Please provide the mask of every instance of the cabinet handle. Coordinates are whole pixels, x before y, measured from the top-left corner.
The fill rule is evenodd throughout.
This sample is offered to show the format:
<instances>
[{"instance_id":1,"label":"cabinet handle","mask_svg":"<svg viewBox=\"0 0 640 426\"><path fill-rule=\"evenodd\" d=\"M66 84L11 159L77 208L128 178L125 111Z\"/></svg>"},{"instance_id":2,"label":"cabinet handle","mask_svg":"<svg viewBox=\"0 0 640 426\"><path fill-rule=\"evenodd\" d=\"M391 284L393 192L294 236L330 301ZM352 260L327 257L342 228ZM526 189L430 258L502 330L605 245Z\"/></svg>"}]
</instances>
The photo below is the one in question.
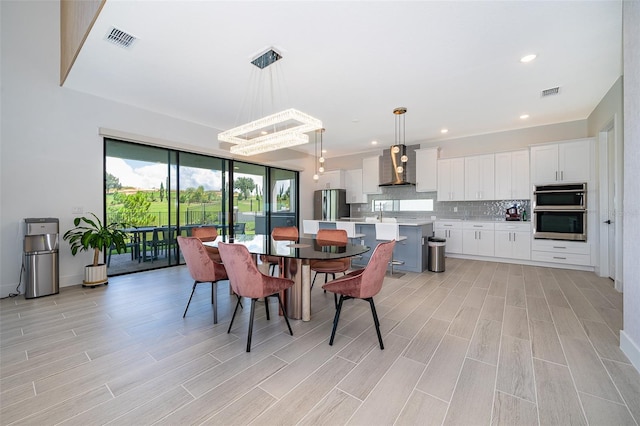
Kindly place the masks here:
<instances>
[{"instance_id":1,"label":"cabinet handle","mask_svg":"<svg viewBox=\"0 0 640 426\"><path fill-rule=\"evenodd\" d=\"M554 249L565 249L568 247L557 246L553 246Z\"/></svg>"},{"instance_id":2,"label":"cabinet handle","mask_svg":"<svg viewBox=\"0 0 640 426\"><path fill-rule=\"evenodd\" d=\"M564 180L563 175L563 171L561 171L561 180Z\"/></svg>"},{"instance_id":3,"label":"cabinet handle","mask_svg":"<svg viewBox=\"0 0 640 426\"><path fill-rule=\"evenodd\" d=\"M481 231L478 231L479 238L477 239L481 240Z\"/></svg>"},{"instance_id":4,"label":"cabinet handle","mask_svg":"<svg viewBox=\"0 0 640 426\"><path fill-rule=\"evenodd\" d=\"M513 236L513 240L515 243L516 239L516 234L514 231Z\"/></svg>"},{"instance_id":5,"label":"cabinet handle","mask_svg":"<svg viewBox=\"0 0 640 426\"><path fill-rule=\"evenodd\" d=\"M566 257L564 257L554 256L553 258L555 259L566 260Z\"/></svg>"}]
</instances>

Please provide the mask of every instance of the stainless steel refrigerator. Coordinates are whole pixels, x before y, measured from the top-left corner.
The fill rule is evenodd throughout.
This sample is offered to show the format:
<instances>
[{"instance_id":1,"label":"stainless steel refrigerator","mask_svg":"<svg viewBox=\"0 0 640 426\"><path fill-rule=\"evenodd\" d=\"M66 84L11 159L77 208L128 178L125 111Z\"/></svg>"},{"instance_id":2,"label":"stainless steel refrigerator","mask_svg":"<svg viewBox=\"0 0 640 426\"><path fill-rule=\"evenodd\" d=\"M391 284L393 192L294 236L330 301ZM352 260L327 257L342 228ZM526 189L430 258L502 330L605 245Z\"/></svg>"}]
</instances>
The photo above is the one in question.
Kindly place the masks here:
<instances>
[{"instance_id":1,"label":"stainless steel refrigerator","mask_svg":"<svg viewBox=\"0 0 640 426\"><path fill-rule=\"evenodd\" d=\"M341 218L350 216L350 208L346 201L346 191L343 189L328 189L324 190L318 190L314 192L314 220L320 220L333 221Z\"/></svg>"}]
</instances>

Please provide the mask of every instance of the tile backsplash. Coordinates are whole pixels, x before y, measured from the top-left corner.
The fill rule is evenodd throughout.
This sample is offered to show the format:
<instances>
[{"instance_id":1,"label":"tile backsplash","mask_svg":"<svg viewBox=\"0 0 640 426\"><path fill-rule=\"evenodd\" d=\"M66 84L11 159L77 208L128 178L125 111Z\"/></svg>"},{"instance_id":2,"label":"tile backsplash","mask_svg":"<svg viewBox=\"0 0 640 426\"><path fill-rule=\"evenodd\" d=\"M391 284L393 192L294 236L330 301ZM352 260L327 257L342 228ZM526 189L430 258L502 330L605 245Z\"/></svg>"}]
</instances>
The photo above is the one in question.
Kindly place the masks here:
<instances>
[{"instance_id":1,"label":"tile backsplash","mask_svg":"<svg viewBox=\"0 0 640 426\"><path fill-rule=\"evenodd\" d=\"M506 208L516 205L525 210L529 221L531 211L530 200L502 200L480 201L449 201L443 202L437 201L437 192L416 192L415 187L409 186L405 187L385 187L382 194L368 195L368 204L351 204L351 217L376 216L380 213L372 211L372 200L378 200L425 199L434 199L434 211L413 211L409 212L395 211L383 212L383 216L410 219L430 219L433 215L440 219L501 219L505 217Z\"/></svg>"}]
</instances>

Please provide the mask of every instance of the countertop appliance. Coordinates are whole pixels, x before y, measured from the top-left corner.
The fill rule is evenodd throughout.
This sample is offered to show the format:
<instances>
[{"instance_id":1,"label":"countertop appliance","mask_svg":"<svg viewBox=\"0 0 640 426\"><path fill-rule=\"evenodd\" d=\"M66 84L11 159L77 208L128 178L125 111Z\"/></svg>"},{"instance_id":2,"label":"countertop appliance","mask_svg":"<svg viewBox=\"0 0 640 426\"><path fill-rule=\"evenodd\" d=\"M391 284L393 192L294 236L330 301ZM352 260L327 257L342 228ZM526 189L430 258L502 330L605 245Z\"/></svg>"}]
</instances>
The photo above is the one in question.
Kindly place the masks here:
<instances>
[{"instance_id":1,"label":"countertop appliance","mask_svg":"<svg viewBox=\"0 0 640 426\"><path fill-rule=\"evenodd\" d=\"M547 239L581 241L587 241L587 206L586 202L587 184L583 183L573 184L541 185L535 187L533 207L534 239Z\"/></svg>"},{"instance_id":2,"label":"countertop appliance","mask_svg":"<svg viewBox=\"0 0 640 426\"><path fill-rule=\"evenodd\" d=\"M506 212L506 220L509 221L520 221L521 219L521 215L517 206L513 206L508 208Z\"/></svg>"},{"instance_id":3,"label":"countertop appliance","mask_svg":"<svg viewBox=\"0 0 640 426\"><path fill-rule=\"evenodd\" d=\"M318 220L333 221L341 218L350 216L350 208L346 201L346 191L343 189L327 189L323 190L318 190L314 192L314 220Z\"/></svg>"}]
</instances>

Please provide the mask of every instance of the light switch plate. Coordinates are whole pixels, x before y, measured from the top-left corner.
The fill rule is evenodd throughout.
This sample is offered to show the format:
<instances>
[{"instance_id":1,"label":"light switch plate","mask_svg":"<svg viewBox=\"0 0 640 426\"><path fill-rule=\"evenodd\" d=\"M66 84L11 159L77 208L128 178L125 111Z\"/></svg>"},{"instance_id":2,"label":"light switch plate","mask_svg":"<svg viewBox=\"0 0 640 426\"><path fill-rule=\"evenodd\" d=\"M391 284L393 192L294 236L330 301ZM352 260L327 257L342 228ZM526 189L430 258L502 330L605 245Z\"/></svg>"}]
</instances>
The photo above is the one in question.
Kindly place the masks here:
<instances>
[{"instance_id":1,"label":"light switch plate","mask_svg":"<svg viewBox=\"0 0 640 426\"><path fill-rule=\"evenodd\" d=\"M79 206L75 206L77 207L72 207L72 214L83 214L83 207Z\"/></svg>"}]
</instances>

